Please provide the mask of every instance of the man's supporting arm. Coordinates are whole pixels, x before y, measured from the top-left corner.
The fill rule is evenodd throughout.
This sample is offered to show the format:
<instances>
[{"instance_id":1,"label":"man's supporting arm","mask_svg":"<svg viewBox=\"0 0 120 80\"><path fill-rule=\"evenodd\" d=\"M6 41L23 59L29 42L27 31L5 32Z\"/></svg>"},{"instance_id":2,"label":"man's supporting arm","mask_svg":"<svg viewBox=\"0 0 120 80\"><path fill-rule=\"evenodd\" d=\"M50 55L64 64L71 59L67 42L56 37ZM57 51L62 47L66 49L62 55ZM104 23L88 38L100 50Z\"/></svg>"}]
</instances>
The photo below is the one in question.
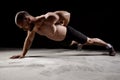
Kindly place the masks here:
<instances>
[{"instance_id":1,"label":"man's supporting arm","mask_svg":"<svg viewBox=\"0 0 120 80\"><path fill-rule=\"evenodd\" d=\"M23 50L21 54L15 55L9 58L13 59L18 58L23 58L25 56L31 45L35 36L35 32L31 31L28 31L27 33L27 37L26 38L23 46Z\"/></svg>"}]
</instances>

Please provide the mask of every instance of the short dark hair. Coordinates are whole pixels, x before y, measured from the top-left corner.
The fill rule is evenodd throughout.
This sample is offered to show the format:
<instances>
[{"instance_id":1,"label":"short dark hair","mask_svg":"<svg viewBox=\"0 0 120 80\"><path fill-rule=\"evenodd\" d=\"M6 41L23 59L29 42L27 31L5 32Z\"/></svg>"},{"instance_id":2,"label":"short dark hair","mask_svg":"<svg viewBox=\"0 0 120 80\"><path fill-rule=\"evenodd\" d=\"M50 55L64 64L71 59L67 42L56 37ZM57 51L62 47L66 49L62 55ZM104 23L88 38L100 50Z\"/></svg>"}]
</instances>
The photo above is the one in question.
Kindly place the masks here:
<instances>
[{"instance_id":1,"label":"short dark hair","mask_svg":"<svg viewBox=\"0 0 120 80\"><path fill-rule=\"evenodd\" d=\"M20 11L16 13L15 18L15 24L19 26L18 24L22 22L24 22L22 21L26 18L24 17L30 14L26 11Z\"/></svg>"}]
</instances>

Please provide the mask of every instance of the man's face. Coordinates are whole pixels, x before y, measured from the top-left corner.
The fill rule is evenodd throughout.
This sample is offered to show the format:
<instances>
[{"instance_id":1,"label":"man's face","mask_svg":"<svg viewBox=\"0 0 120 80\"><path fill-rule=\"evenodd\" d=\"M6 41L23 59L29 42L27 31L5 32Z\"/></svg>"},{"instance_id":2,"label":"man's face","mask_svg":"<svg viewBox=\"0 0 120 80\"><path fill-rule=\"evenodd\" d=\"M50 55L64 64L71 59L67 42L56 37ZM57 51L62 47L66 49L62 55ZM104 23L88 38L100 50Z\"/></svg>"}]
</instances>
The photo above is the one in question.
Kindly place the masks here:
<instances>
[{"instance_id":1,"label":"man's face","mask_svg":"<svg viewBox=\"0 0 120 80\"><path fill-rule=\"evenodd\" d=\"M21 28L25 31L26 31L30 30L30 26L29 19L25 18L22 23L18 24L20 25L20 29Z\"/></svg>"}]
</instances>

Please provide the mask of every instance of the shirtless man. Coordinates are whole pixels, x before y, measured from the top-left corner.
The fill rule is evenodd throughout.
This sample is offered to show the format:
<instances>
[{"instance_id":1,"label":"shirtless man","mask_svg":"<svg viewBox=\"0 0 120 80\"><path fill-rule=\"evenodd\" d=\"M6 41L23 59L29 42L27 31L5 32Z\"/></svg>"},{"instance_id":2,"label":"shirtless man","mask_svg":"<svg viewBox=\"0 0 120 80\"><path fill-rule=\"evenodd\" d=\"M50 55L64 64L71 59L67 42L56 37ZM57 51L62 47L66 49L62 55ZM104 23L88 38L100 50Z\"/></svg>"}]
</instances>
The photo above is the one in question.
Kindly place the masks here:
<instances>
[{"instance_id":1,"label":"shirtless man","mask_svg":"<svg viewBox=\"0 0 120 80\"><path fill-rule=\"evenodd\" d=\"M61 11L49 12L40 16L35 17L29 14L29 13L25 11L21 11L17 13L15 17L15 22L18 27L26 31L27 31L27 35L24 43L23 50L21 54L15 55L9 58L13 59L17 58L21 58L25 57L25 56L31 45L35 36L35 33L38 33L40 35L45 36L50 39L56 41L65 41L70 40L74 42L72 43L76 43L80 44L78 43L85 45L96 45L106 47L108 49L110 57L111 56L115 56L116 53L114 49L111 44L107 43L102 40L98 38L90 38L76 30L70 26L68 26L70 19L70 13L66 11Z\"/></svg>"}]
</instances>

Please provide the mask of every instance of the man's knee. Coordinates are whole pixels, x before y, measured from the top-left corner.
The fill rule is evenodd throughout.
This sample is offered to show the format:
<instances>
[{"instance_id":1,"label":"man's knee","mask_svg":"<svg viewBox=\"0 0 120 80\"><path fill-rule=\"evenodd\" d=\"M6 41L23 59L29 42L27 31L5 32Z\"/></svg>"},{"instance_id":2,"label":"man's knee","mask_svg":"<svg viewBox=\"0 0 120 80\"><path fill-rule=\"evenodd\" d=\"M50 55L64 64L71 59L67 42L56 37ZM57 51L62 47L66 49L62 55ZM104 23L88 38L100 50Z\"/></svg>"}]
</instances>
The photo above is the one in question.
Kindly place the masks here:
<instances>
[{"instance_id":1,"label":"man's knee","mask_svg":"<svg viewBox=\"0 0 120 80\"><path fill-rule=\"evenodd\" d=\"M100 39L98 38L88 38L87 41L88 44L93 44L100 41Z\"/></svg>"},{"instance_id":2,"label":"man's knee","mask_svg":"<svg viewBox=\"0 0 120 80\"><path fill-rule=\"evenodd\" d=\"M91 44L95 43L95 41L99 38L88 38L86 44Z\"/></svg>"}]
</instances>

